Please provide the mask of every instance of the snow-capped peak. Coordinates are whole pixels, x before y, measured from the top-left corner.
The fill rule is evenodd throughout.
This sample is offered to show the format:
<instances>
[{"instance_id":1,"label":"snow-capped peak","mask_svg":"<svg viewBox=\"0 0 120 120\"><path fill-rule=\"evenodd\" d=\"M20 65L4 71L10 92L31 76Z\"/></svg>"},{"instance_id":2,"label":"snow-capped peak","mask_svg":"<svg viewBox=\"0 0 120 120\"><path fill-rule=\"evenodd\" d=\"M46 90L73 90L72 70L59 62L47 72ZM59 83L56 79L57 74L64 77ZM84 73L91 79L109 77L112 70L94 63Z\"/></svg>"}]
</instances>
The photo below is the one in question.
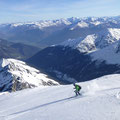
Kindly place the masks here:
<instances>
[{"instance_id":1,"label":"snow-capped peak","mask_svg":"<svg viewBox=\"0 0 120 120\"><path fill-rule=\"evenodd\" d=\"M1 69L6 66L10 63L8 60L3 58L4 59L0 59L0 69Z\"/></svg>"},{"instance_id":2,"label":"snow-capped peak","mask_svg":"<svg viewBox=\"0 0 120 120\"><path fill-rule=\"evenodd\" d=\"M120 29L114 28L110 28L108 29L112 36L114 38L118 40L120 40Z\"/></svg>"},{"instance_id":3,"label":"snow-capped peak","mask_svg":"<svg viewBox=\"0 0 120 120\"><path fill-rule=\"evenodd\" d=\"M66 19L60 19L58 20L47 20L43 21L31 22L19 23L15 23L11 24L11 27L16 27L28 25L27 26L31 25L30 26L32 27L41 29L54 26L67 25L73 24L68 20Z\"/></svg>"},{"instance_id":4,"label":"snow-capped peak","mask_svg":"<svg viewBox=\"0 0 120 120\"><path fill-rule=\"evenodd\" d=\"M69 29L72 30L73 30L77 28L78 27L82 28L89 27L89 24L85 23L87 22L82 21L80 22L79 22L76 24L71 28Z\"/></svg>"},{"instance_id":5,"label":"snow-capped peak","mask_svg":"<svg viewBox=\"0 0 120 120\"><path fill-rule=\"evenodd\" d=\"M95 34L87 35L87 36L83 38L73 39L66 40L66 41L60 44L60 45L72 47L73 49L77 49L81 52L89 53L90 52L94 51L98 49L101 49L110 45L119 40L120 40L120 29L114 28L107 28L109 29L104 29L104 30L100 32Z\"/></svg>"},{"instance_id":6,"label":"snow-capped peak","mask_svg":"<svg viewBox=\"0 0 120 120\"><path fill-rule=\"evenodd\" d=\"M79 51L84 52L91 52L95 50L96 50L95 39L96 41L97 36L93 34L94 35L88 35L88 36L84 38L85 39L81 41L76 47Z\"/></svg>"},{"instance_id":7,"label":"snow-capped peak","mask_svg":"<svg viewBox=\"0 0 120 120\"><path fill-rule=\"evenodd\" d=\"M25 64L27 63L18 60L12 59L2 59L0 62L1 67L0 72L0 91L14 91L23 89L28 88L36 87L39 86L43 86L58 85L58 82L55 81L49 78L48 77L46 74L42 73L38 70L34 68L27 65Z\"/></svg>"},{"instance_id":8,"label":"snow-capped peak","mask_svg":"<svg viewBox=\"0 0 120 120\"><path fill-rule=\"evenodd\" d=\"M96 26L101 24L101 22L99 21L94 21L90 23L93 24Z\"/></svg>"}]
</instances>

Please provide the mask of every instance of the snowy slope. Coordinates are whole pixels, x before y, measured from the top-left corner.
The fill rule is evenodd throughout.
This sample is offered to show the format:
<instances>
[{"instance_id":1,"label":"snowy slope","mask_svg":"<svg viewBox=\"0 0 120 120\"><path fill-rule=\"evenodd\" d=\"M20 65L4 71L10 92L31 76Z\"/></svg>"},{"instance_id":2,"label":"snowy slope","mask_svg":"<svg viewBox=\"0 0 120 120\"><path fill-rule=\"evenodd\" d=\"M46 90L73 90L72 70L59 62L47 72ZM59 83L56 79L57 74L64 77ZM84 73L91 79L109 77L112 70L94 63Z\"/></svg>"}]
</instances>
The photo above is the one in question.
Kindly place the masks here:
<instances>
[{"instance_id":1,"label":"snowy slope","mask_svg":"<svg viewBox=\"0 0 120 120\"><path fill-rule=\"evenodd\" d=\"M44 88L44 89L39 87L34 89L25 90L9 94L10 93L4 93L0 95L0 120L119 120L120 110L120 75L116 74L112 75L110 75L102 77L101 78L90 81L89 82L79 83L82 87L81 94L82 92L82 96L80 97L74 98L70 98L75 95L74 94L72 85L60 86L50 87Z\"/></svg>"},{"instance_id":2,"label":"snowy slope","mask_svg":"<svg viewBox=\"0 0 120 120\"><path fill-rule=\"evenodd\" d=\"M53 80L49 78L48 77L47 75L42 73L38 70L34 68L27 65L25 64L27 63L18 60L12 59L1 59L0 62L0 91L14 91L23 89L27 88L31 88L39 86L52 85L57 85L58 83Z\"/></svg>"},{"instance_id":3,"label":"snowy slope","mask_svg":"<svg viewBox=\"0 0 120 120\"><path fill-rule=\"evenodd\" d=\"M120 41L115 42L114 44L110 45L109 46L102 49L96 51L89 55L91 56L93 61L96 60L106 61L107 64L116 64L120 65Z\"/></svg>"}]
</instances>

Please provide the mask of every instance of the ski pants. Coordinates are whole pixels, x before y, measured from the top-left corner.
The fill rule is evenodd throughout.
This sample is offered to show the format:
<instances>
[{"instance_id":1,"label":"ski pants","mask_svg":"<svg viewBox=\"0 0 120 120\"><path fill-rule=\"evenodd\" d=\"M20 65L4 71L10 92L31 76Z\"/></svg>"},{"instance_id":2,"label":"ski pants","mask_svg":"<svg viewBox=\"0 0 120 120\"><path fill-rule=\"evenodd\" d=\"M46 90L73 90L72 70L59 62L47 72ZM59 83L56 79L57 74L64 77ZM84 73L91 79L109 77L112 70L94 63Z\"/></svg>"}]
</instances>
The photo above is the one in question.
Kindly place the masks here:
<instances>
[{"instance_id":1,"label":"ski pants","mask_svg":"<svg viewBox=\"0 0 120 120\"><path fill-rule=\"evenodd\" d=\"M76 97L78 95L80 95L79 91L77 90L73 91L76 93Z\"/></svg>"}]
</instances>

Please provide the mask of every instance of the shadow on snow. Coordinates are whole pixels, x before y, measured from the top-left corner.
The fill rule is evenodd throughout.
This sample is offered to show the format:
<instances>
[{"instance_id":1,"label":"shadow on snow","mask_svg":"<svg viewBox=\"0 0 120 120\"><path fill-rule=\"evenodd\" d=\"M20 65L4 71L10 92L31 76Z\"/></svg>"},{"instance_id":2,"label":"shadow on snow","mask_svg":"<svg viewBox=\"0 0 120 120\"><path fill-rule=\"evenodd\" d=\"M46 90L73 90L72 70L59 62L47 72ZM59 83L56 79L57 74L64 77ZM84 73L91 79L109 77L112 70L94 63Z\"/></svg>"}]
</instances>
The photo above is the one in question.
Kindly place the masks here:
<instances>
[{"instance_id":1,"label":"shadow on snow","mask_svg":"<svg viewBox=\"0 0 120 120\"><path fill-rule=\"evenodd\" d=\"M35 107L31 108L21 111L13 113L8 115L9 116L15 115L23 113L36 109L44 107L50 105L61 102L69 100L73 100L71 99L76 97L74 96L66 98L59 100L58 100L48 103L43 104Z\"/></svg>"}]
</instances>

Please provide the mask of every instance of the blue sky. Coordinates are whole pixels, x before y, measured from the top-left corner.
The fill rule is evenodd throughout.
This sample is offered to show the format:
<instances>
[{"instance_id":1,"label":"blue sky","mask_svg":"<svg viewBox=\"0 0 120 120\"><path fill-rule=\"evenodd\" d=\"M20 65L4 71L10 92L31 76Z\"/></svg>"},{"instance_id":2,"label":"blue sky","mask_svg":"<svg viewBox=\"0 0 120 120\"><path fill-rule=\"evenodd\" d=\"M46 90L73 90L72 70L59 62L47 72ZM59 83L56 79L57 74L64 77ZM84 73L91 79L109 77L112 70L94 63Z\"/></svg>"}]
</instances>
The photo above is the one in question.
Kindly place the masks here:
<instances>
[{"instance_id":1,"label":"blue sky","mask_svg":"<svg viewBox=\"0 0 120 120\"><path fill-rule=\"evenodd\" d=\"M81 17L94 16L98 17L99 16L115 16L120 15L120 0L0 0L0 23L22 22L29 21L35 21L49 19L67 18L72 17Z\"/></svg>"}]
</instances>

